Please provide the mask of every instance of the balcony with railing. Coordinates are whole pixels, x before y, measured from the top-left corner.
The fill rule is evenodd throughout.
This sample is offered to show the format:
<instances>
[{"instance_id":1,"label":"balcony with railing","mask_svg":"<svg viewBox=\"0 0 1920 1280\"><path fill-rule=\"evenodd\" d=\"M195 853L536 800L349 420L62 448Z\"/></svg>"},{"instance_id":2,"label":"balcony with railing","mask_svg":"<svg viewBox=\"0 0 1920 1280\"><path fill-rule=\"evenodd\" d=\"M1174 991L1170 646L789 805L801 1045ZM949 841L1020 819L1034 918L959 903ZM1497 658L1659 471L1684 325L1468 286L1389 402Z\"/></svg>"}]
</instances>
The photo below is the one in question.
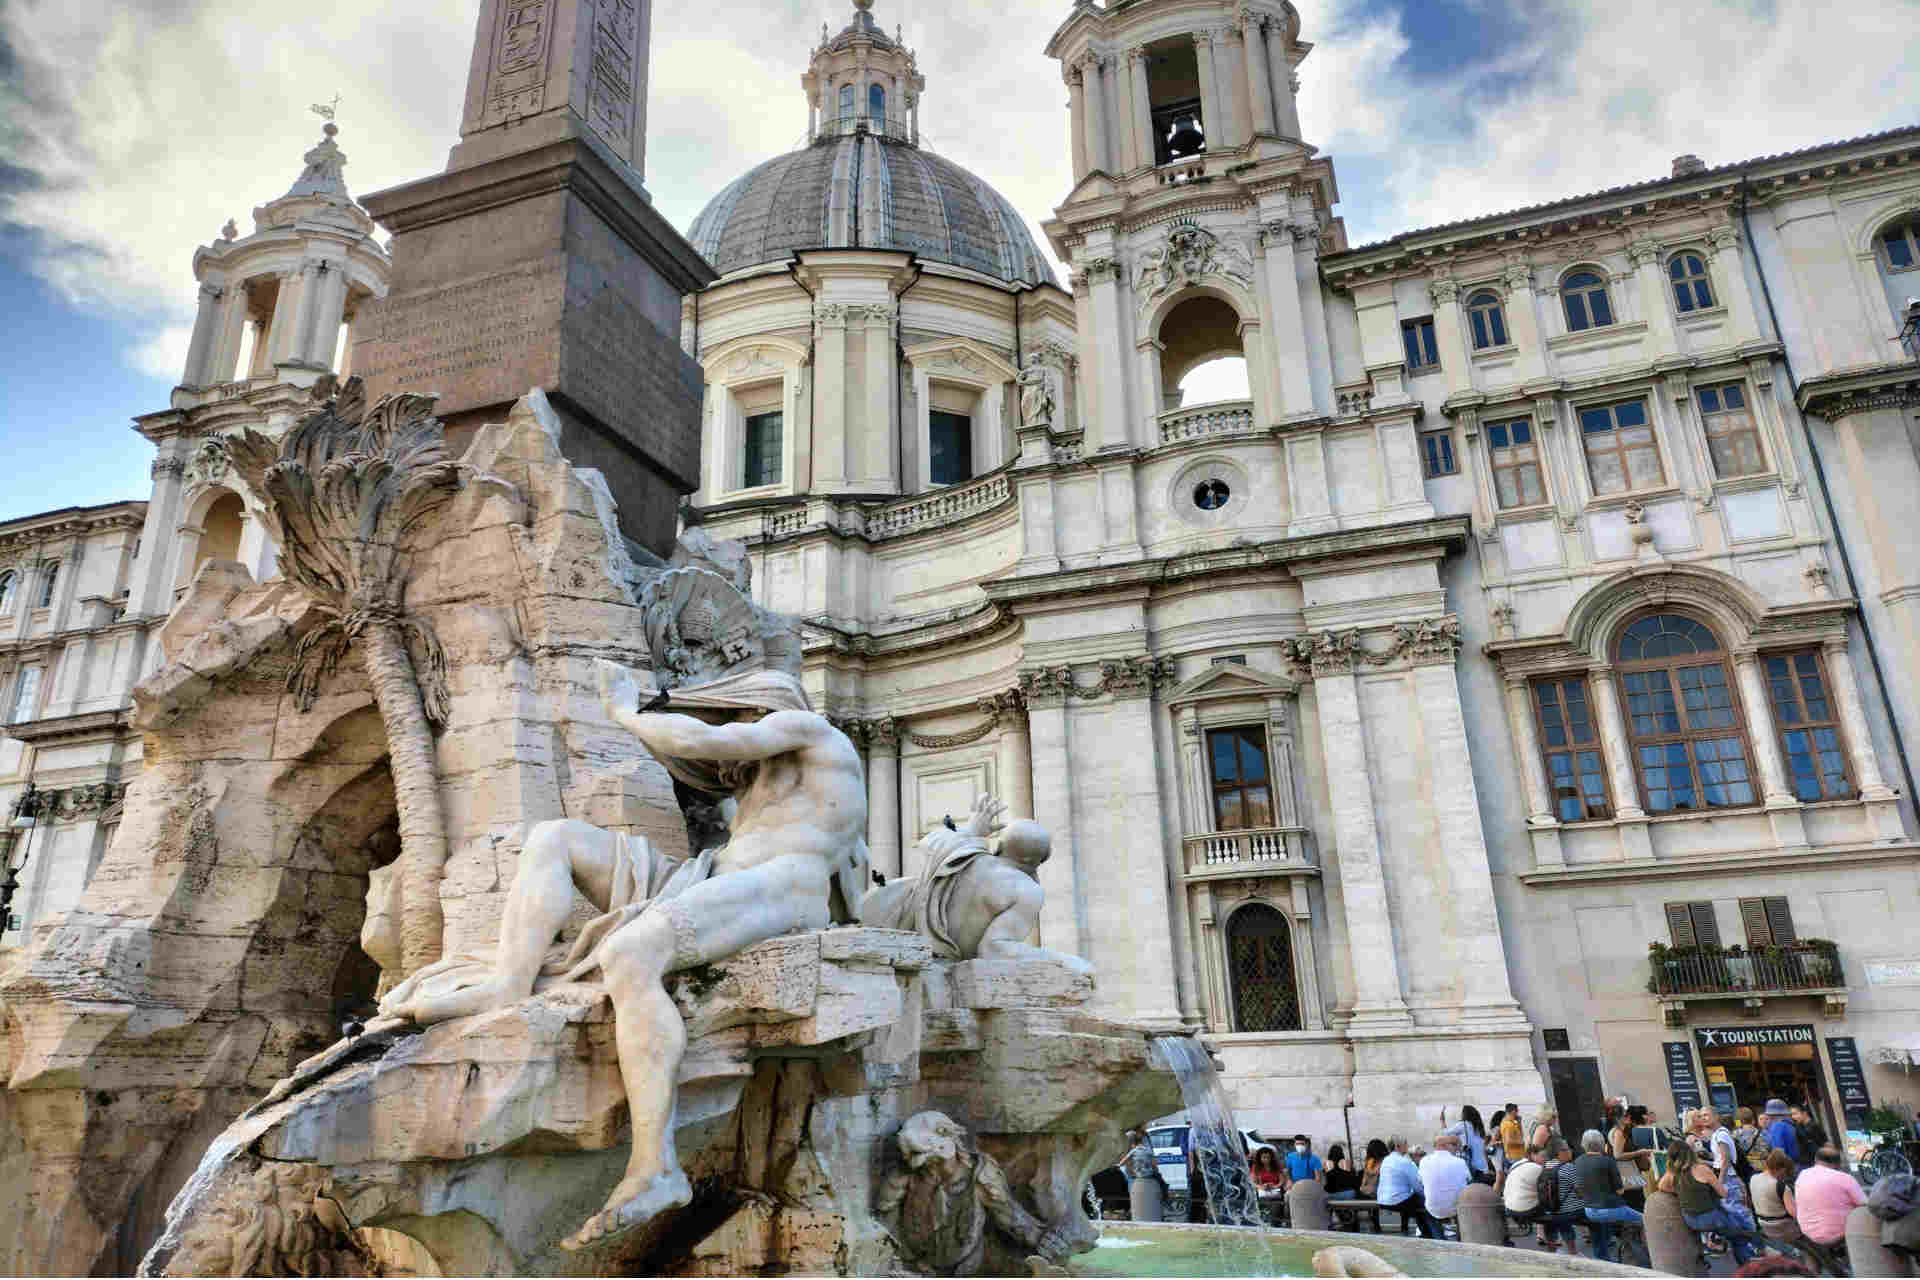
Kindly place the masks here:
<instances>
[{"instance_id":1,"label":"balcony with railing","mask_svg":"<svg viewBox=\"0 0 1920 1280\"><path fill-rule=\"evenodd\" d=\"M1158 415L1159 436L1161 444L1170 444L1217 435L1251 432L1255 426L1252 401L1222 401L1169 410Z\"/></svg>"},{"instance_id":2,"label":"balcony with railing","mask_svg":"<svg viewBox=\"0 0 1920 1280\"><path fill-rule=\"evenodd\" d=\"M1832 1017L1845 1010L1847 999L1846 979L1836 943L1820 939L1809 939L1774 946L1754 947L1670 947L1657 942L1650 945L1648 991L1660 1000L1670 1025L1680 1025L1688 1002L1740 1000L1752 1012L1758 1012L1766 1000L1793 997L1819 997Z\"/></svg>"},{"instance_id":3,"label":"balcony with railing","mask_svg":"<svg viewBox=\"0 0 1920 1280\"><path fill-rule=\"evenodd\" d=\"M1269 827L1215 832L1186 837L1183 842L1185 871L1188 878L1241 877L1253 875L1318 873L1309 851L1306 829L1298 827Z\"/></svg>"}]
</instances>

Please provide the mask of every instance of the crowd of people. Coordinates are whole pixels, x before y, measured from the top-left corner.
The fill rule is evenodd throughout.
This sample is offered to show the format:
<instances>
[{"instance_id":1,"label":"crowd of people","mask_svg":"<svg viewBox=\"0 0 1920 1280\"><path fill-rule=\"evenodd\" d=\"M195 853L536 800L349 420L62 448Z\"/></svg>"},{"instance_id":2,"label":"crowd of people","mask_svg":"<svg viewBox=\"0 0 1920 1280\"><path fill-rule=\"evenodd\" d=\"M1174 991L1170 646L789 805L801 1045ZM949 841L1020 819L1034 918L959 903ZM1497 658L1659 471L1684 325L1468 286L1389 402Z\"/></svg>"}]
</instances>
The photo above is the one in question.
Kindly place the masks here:
<instances>
[{"instance_id":1,"label":"crowd of people","mask_svg":"<svg viewBox=\"0 0 1920 1280\"><path fill-rule=\"evenodd\" d=\"M1809 1111L1774 1098L1759 1112L1743 1106L1730 1118L1705 1107L1683 1113L1675 1129L1664 1128L1651 1108L1617 1100L1571 1143L1551 1108L1523 1123L1517 1104L1494 1109L1492 1124L1469 1105L1424 1148L1398 1136L1368 1141L1357 1165L1341 1143L1318 1155L1308 1134L1297 1134L1280 1150L1256 1147L1249 1168L1262 1200L1277 1202L1294 1183L1319 1182L1337 1216L1344 1201L1395 1213L1427 1238L1442 1238L1464 1188L1478 1181L1495 1188L1510 1222L1533 1230L1541 1248L1578 1252L1577 1228L1587 1228L1593 1258L1611 1259L1617 1231L1642 1225L1649 1188L1675 1195L1684 1221L1711 1251L1730 1251L1736 1264L1745 1265L1767 1250L1837 1275L1848 1213L1867 1196ZM1205 1181L1197 1167L1190 1172L1188 1221L1208 1222ZM1141 1135L1129 1169L1149 1168L1152 1156Z\"/></svg>"}]
</instances>

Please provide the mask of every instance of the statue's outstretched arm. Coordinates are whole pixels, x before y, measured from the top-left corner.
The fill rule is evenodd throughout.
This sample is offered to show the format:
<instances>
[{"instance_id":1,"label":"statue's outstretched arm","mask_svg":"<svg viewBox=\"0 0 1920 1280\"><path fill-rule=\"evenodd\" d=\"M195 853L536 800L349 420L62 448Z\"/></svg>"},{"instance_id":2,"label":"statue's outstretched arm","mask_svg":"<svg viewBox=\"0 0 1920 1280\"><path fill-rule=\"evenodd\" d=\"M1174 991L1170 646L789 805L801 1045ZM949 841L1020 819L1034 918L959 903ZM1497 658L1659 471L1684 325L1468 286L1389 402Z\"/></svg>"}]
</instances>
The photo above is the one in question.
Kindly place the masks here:
<instances>
[{"instance_id":1,"label":"statue's outstretched arm","mask_svg":"<svg viewBox=\"0 0 1920 1280\"><path fill-rule=\"evenodd\" d=\"M619 711L615 718L653 752L689 759L720 761L755 761L811 746L818 732L818 718L806 712L780 711L756 723L711 725L691 716L670 712Z\"/></svg>"}]
</instances>

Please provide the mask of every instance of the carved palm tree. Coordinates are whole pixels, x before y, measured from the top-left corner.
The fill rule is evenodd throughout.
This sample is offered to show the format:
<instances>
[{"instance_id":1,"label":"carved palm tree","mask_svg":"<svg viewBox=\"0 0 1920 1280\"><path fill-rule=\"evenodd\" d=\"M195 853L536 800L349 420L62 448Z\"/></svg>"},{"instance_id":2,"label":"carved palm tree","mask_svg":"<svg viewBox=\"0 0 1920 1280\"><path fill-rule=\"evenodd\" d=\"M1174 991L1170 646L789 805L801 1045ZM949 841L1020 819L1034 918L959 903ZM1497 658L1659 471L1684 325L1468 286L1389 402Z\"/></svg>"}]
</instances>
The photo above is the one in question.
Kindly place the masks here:
<instances>
[{"instance_id":1,"label":"carved palm tree","mask_svg":"<svg viewBox=\"0 0 1920 1280\"><path fill-rule=\"evenodd\" d=\"M431 727L444 724L449 706L444 652L430 625L403 609L411 554L453 494L470 478L473 470L447 457L442 424L431 415L434 397L399 393L366 408L361 381L355 377L323 408L299 422L279 444L250 429L232 441L232 464L265 507L267 523L279 546L279 570L326 618L300 640L287 684L302 712L310 707L320 683L356 645L387 733L401 843L402 971L410 973L440 957L443 921L438 890L448 852Z\"/></svg>"}]
</instances>

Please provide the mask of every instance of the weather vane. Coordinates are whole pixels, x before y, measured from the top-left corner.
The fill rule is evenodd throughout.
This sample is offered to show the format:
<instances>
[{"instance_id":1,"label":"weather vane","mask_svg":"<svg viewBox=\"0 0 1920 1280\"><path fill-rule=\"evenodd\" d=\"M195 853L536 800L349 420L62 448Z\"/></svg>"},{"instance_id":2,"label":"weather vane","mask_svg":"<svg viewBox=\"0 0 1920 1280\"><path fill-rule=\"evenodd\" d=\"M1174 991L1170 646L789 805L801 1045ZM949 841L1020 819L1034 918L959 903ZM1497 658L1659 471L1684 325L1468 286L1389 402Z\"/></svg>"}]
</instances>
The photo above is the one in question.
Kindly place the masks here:
<instances>
[{"instance_id":1,"label":"weather vane","mask_svg":"<svg viewBox=\"0 0 1920 1280\"><path fill-rule=\"evenodd\" d=\"M329 103L318 103L310 105L310 111L327 121L331 122L335 120L340 96L337 92Z\"/></svg>"}]
</instances>

